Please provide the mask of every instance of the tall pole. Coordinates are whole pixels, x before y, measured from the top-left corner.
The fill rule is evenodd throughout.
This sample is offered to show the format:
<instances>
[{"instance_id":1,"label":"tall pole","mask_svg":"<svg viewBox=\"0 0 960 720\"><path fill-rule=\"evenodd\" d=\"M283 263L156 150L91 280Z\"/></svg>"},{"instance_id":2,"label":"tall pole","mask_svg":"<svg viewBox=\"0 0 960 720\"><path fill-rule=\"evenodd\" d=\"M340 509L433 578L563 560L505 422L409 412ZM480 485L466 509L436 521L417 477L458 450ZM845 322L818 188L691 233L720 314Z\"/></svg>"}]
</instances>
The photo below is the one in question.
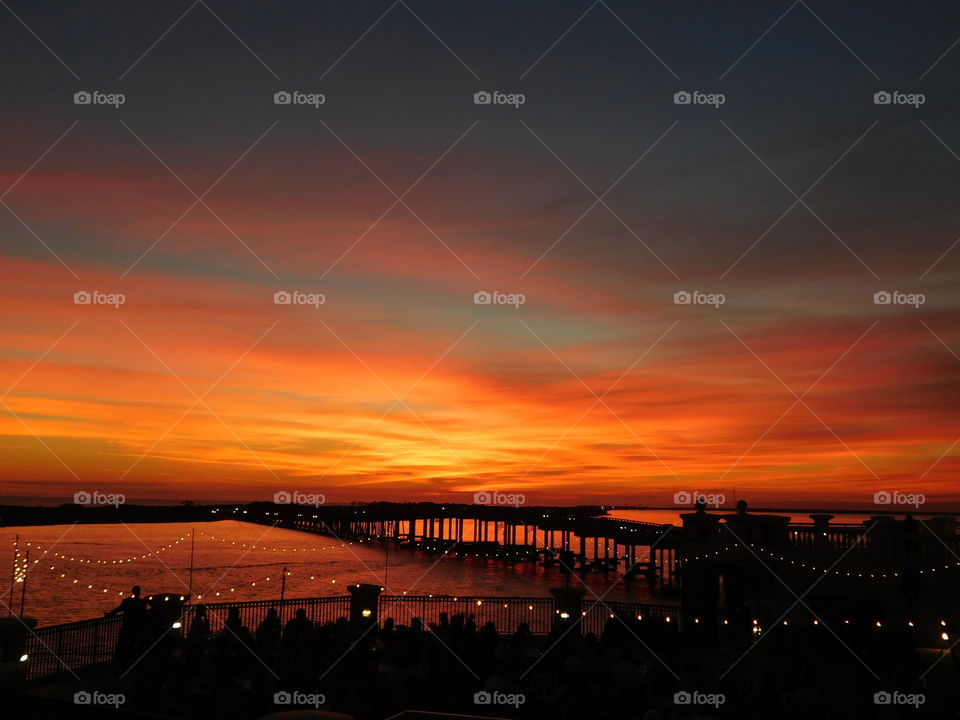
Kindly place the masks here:
<instances>
[{"instance_id":1,"label":"tall pole","mask_svg":"<svg viewBox=\"0 0 960 720\"><path fill-rule=\"evenodd\" d=\"M189 580L189 593L192 599L193 576L194 568L195 535L195 528L191 528L191 548L190 557Z\"/></svg>"},{"instance_id":2,"label":"tall pole","mask_svg":"<svg viewBox=\"0 0 960 720\"><path fill-rule=\"evenodd\" d=\"M15 537L12 565L11 571L10 588L9 597L10 595L10 606L8 606L8 617L12 616L12 607L13 601L18 559L19 555L19 533Z\"/></svg>"},{"instance_id":3,"label":"tall pole","mask_svg":"<svg viewBox=\"0 0 960 720\"><path fill-rule=\"evenodd\" d=\"M387 586L388 574L388 566L389 550L390 542L388 537L385 546L385 551L384 574L384 589L386 590Z\"/></svg>"},{"instance_id":4,"label":"tall pole","mask_svg":"<svg viewBox=\"0 0 960 720\"><path fill-rule=\"evenodd\" d=\"M281 585L280 601L281 609L282 610L285 593L285 589L287 572L287 568L285 565L282 570Z\"/></svg>"},{"instance_id":5,"label":"tall pole","mask_svg":"<svg viewBox=\"0 0 960 720\"><path fill-rule=\"evenodd\" d=\"M27 571L29 567L29 557L30 551L28 547L26 554L24 565L24 569L22 582L23 586L22 591L19 616L22 618L24 613L25 600L27 589ZM11 605L13 601L13 599L11 595Z\"/></svg>"}]
</instances>

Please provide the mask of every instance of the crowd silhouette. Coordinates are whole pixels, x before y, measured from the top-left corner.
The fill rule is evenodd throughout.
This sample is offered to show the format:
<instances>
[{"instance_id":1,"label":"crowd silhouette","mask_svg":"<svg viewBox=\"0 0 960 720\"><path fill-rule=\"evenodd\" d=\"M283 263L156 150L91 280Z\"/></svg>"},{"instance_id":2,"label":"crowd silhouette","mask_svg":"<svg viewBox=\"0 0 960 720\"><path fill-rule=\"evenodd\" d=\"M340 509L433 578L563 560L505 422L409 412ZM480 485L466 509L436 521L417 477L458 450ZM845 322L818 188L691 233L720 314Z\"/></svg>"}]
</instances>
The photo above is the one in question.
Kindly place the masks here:
<instances>
[{"instance_id":1,"label":"crowd silhouette","mask_svg":"<svg viewBox=\"0 0 960 720\"><path fill-rule=\"evenodd\" d=\"M867 662L859 663L826 634L815 639L802 631L774 633L718 680L719 675L744 649L681 641L677 633L612 617L599 637L560 626L547 636L534 636L524 622L507 634L490 622L479 627L471 615L443 615L427 628L417 617L406 627L387 617L381 624L353 624L345 617L318 625L300 608L285 623L278 608L269 608L253 629L245 624L238 607L228 608L220 630L213 633L209 607L193 606L187 631L163 634L166 618L154 618L137 589L109 614L123 614L117 664L125 670L131 658L139 658L127 680L133 707L169 712L180 717L246 720L296 708L277 699L304 699L319 709L344 713L357 720L381 720L410 709L519 719L666 720L693 718L869 719L879 717L873 694L884 688L930 692L916 681L922 672L908 635L892 632L843 638ZM684 692L724 698L720 705L683 704ZM514 700L513 704L477 705L477 693ZM932 703L911 712L910 717L935 717ZM875 679L867 666L883 674Z\"/></svg>"}]
</instances>

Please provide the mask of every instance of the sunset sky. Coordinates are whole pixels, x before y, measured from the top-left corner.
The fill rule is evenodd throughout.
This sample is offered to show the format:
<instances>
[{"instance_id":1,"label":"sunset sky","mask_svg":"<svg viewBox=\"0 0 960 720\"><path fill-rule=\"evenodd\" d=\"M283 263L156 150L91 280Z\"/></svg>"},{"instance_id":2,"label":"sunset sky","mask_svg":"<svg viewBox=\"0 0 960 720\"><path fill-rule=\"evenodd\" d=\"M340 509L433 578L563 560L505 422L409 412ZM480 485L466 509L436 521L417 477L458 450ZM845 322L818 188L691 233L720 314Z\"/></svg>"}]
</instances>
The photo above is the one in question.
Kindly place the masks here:
<instances>
[{"instance_id":1,"label":"sunset sky","mask_svg":"<svg viewBox=\"0 0 960 720\"><path fill-rule=\"evenodd\" d=\"M121 491L136 498L258 500L284 488L324 493L328 500L467 500L480 489L522 490L530 502L670 503L676 490L719 491L763 504L868 506L879 489L924 493L931 507L957 507L960 464L960 202L960 104L958 97L960 7L953 3L747 3L553 2L519 8L513 2L287 2L263 6L229 2L39 3L11 0L0 12L0 304L0 494L68 499L78 490ZM273 104L281 90L325 94L321 107ZM278 290L324 294L320 307L274 304ZM724 93L722 106L674 104L677 91ZM73 104L81 90L125 94L122 106ZM121 307L74 304L79 291L124 294ZM523 93L524 105L476 105L474 92ZM877 91L924 94L921 106L874 104ZM474 304L477 291L524 294L521 306ZM874 304L878 291L924 294L922 306ZM722 306L674 304L680 291L724 294Z\"/></svg>"}]
</instances>

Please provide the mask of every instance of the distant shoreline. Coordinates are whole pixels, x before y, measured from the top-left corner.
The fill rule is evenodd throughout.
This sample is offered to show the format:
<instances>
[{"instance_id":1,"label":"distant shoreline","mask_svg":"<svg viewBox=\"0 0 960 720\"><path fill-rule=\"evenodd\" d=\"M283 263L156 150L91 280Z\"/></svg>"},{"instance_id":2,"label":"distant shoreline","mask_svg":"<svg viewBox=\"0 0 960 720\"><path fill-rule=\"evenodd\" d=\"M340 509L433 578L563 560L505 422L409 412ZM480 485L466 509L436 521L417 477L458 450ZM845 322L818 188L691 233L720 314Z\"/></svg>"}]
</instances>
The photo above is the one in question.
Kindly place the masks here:
<instances>
[{"instance_id":1,"label":"distant shoreline","mask_svg":"<svg viewBox=\"0 0 960 720\"><path fill-rule=\"evenodd\" d=\"M910 513L914 515L933 516L943 515L960 517L960 510L913 510L902 507L887 510L879 509L862 510L846 509L763 507L748 506L748 512L755 513L792 514L864 515L868 517L878 515L903 515ZM679 513L690 512L695 509L691 507L665 506L618 506L609 506L609 510L664 511L675 511ZM708 512L723 513L736 513L736 507L707 507Z\"/></svg>"},{"instance_id":2,"label":"distant shoreline","mask_svg":"<svg viewBox=\"0 0 960 720\"><path fill-rule=\"evenodd\" d=\"M0 504L0 527L17 527L82 524L205 523L227 519L245 520L276 514L276 510L295 506L263 502L202 504L182 503L171 505L144 505L121 501L117 506L64 503L54 506ZM940 516L958 517L960 513L898 506L887 509L832 510L819 508L748 507L749 513L793 516L800 523L813 521L796 516L820 514L868 519L875 516L903 517L908 514L925 518ZM682 514L693 512L694 508L688 506L584 505L575 506L553 505L522 505L522 509L552 511L568 515L615 517L618 512L658 512L672 514L668 524L680 525ZM470 503L382 503L325 503L314 511L322 514L362 508L374 510L393 507L429 509L435 507L475 507ZM708 513L733 514L737 508L709 508Z\"/></svg>"}]
</instances>

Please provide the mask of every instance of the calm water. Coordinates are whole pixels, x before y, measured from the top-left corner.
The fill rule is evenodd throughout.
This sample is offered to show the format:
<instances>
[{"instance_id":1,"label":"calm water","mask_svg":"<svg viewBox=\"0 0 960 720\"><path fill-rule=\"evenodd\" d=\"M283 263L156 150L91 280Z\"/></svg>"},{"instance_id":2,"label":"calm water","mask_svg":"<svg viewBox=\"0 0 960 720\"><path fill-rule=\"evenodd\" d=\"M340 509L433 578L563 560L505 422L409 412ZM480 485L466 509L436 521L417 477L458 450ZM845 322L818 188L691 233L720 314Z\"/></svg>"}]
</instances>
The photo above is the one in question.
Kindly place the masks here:
<instances>
[{"instance_id":1,"label":"calm water","mask_svg":"<svg viewBox=\"0 0 960 720\"><path fill-rule=\"evenodd\" d=\"M31 543L25 614L46 625L96 617L115 606L134 584L142 585L144 595L160 593L184 594L190 586L190 525L183 524L41 526L0 529L0 577L10 578L14 538L19 532L21 552ZM347 585L358 583L384 584L384 549L362 544L341 545L333 539L301 532L233 521L196 524L193 591L208 601L272 599L279 597L281 569L287 566L286 597L345 595ZM546 569L528 562L512 566L493 560L445 558L391 548L385 585L392 593L466 595L549 596L549 588L563 582L557 568ZM672 601L652 594L645 579L618 583L605 598L611 600ZM603 595L617 575L586 574L584 581L599 595ZM12 603L7 579L0 589L3 602L19 611L22 584L16 584ZM154 550L154 556L139 557Z\"/></svg>"}]
</instances>

